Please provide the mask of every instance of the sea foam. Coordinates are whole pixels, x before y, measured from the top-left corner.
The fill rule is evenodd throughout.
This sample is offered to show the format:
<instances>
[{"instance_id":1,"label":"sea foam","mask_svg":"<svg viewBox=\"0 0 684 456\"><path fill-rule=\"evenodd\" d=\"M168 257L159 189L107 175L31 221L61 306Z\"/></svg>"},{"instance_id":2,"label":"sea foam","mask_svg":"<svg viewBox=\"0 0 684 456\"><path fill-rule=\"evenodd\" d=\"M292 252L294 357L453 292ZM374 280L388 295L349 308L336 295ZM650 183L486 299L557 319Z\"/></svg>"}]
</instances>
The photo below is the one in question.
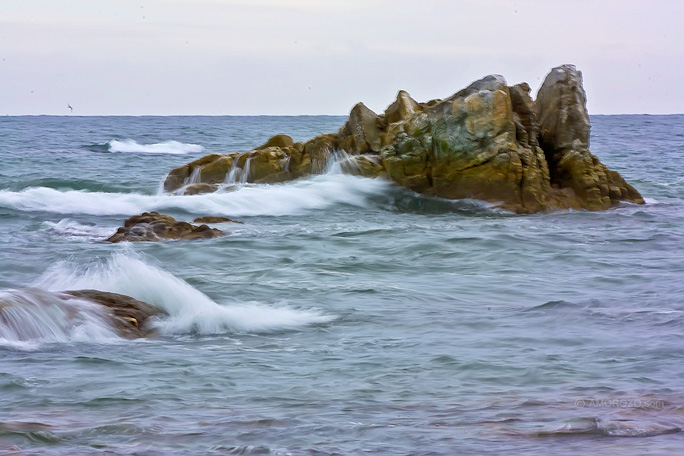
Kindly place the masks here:
<instances>
[{"instance_id":1,"label":"sea foam","mask_svg":"<svg viewBox=\"0 0 684 456\"><path fill-rule=\"evenodd\" d=\"M105 226L98 226L82 224L67 218L63 218L59 222L45 221L41 223L47 232L53 233L59 236L71 239L79 239L91 241L96 240L100 240L110 235L115 231L117 227Z\"/></svg>"},{"instance_id":2,"label":"sea foam","mask_svg":"<svg viewBox=\"0 0 684 456\"><path fill-rule=\"evenodd\" d=\"M59 293L50 293L43 290L30 288L31 289L18 289L0 290L0 346L8 346L20 349L35 349L42 343L86 342L107 343L122 341L109 324L103 309L89 301L70 296L68 299L63 299Z\"/></svg>"},{"instance_id":3,"label":"sea foam","mask_svg":"<svg viewBox=\"0 0 684 456\"><path fill-rule=\"evenodd\" d=\"M32 187L20 191L0 190L0 206L28 212L41 211L60 214L120 215L129 216L152 210L158 211L179 210L193 214L224 216L269 216L300 215L313 210L325 209L338 204L347 204L362 207L367 205L370 197L384 194L391 184L386 181L339 174L326 174L276 185L264 185L246 186L236 191L184 196L166 194L150 195L131 193L92 192L81 190L61 190L45 187Z\"/></svg>"},{"instance_id":4,"label":"sea foam","mask_svg":"<svg viewBox=\"0 0 684 456\"><path fill-rule=\"evenodd\" d=\"M38 288L53 291L87 289L94 289L127 295L164 310L168 316L154 320L153 325L164 334L182 334L191 333L202 334L270 332L296 329L307 325L327 322L333 319L315 310L298 309L278 304L266 304L255 302L226 302L219 304L183 280L166 271L143 260L131 252L116 253L106 261L84 265L62 262L53 265L33 284Z\"/></svg>"},{"instance_id":5,"label":"sea foam","mask_svg":"<svg viewBox=\"0 0 684 456\"><path fill-rule=\"evenodd\" d=\"M184 143L173 140L150 144L140 144L132 139L127 139L123 140L111 140L107 142L107 148L109 152L132 153L155 154L182 154L203 152L204 148L202 145Z\"/></svg>"}]
</instances>

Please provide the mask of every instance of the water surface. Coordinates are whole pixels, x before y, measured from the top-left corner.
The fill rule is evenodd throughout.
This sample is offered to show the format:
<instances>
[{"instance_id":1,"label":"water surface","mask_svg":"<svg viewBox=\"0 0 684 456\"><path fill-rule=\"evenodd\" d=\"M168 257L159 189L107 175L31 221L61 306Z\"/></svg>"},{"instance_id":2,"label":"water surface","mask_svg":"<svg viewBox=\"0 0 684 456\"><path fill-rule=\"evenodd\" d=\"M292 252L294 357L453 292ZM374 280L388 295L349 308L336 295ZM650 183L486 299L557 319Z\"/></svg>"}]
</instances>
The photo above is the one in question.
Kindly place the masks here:
<instances>
[{"instance_id":1,"label":"water surface","mask_svg":"<svg viewBox=\"0 0 684 456\"><path fill-rule=\"evenodd\" d=\"M28 454L344 454L581 454L674 454L684 446L684 270L684 116L593 116L591 149L607 166L617 170L647 198L648 205L626 205L600 213L577 211L519 216L496 210L483 203L423 197L383 181L330 173L280 185L246 187L233 193L190 196L159 195L160 184L170 169L207 154L248 150L280 132L301 140L339 129L344 117L4 117L0 124L0 296L31 296L31 288L55 291L94 288L127 294L165 309L170 316L154 322L160 334L151 340L124 341L90 321L25 341L5 332L0 344L0 451ZM121 244L103 243L128 216L153 209L186 221L206 214L232 217L245 223L216 225L228 236L207 241Z\"/></svg>"}]
</instances>

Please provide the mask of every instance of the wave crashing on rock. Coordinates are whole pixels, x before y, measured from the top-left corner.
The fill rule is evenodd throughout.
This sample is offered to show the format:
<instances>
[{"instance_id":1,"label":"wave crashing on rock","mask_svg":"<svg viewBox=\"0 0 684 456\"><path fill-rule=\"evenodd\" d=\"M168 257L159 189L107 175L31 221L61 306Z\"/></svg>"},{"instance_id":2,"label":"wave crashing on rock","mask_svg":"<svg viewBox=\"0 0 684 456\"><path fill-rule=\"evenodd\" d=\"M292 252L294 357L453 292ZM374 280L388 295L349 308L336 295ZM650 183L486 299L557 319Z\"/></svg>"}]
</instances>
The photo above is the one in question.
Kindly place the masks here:
<instances>
[{"instance_id":1,"label":"wave crashing on rock","mask_svg":"<svg viewBox=\"0 0 684 456\"><path fill-rule=\"evenodd\" d=\"M275 135L263 145L247 152L224 154L211 154L170 171L164 182L164 191L182 194L206 193L237 183L277 183L324 172L331 159L336 159L342 172L369 177L384 177L419 193L451 199L471 198L494 203L506 210L523 213L569 209L604 210L623 202L644 204L642 196L615 171L610 170L589 151L590 125L581 73L572 65L563 65L552 70L547 76L534 101L529 95L530 87L525 83L509 86L501 75L491 75L477 81L446 99L419 103L402 90L383 114L378 115L361 103L354 106L347 121L337 133L323 134L302 144L283 134Z\"/></svg>"}]
</instances>

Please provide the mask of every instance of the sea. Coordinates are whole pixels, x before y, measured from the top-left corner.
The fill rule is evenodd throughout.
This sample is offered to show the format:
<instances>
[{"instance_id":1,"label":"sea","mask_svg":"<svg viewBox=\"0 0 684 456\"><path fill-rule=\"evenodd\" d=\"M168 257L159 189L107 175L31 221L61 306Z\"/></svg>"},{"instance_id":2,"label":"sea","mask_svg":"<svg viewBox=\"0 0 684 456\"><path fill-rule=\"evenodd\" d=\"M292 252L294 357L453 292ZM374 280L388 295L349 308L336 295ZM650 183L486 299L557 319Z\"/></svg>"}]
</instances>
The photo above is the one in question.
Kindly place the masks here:
<instances>
[{"instance_id":1,"label":"sea","mask_svg":"<svg viewBox=\"0 0 684 456\"><path fill-rule=\"evenodd\" d=\"M28 116L0 118L0 305L7 307L0 321L0 455L226 455L577 455L670 455L684 452L684 219L684 115L592 116L591 150L610 168L618 171L645 196L646 205L624 204L604 212L568 211L517 216L480 201L442 199L420 195L386 181L341 174L333 161L323 174L282 184L241 186L236 191L190 196L163 194L161 184L169 170L210 153L246 151L283 132L302 142L322 133L338 131L345 116L250 117L118 117ZM124 340L90 309L41 307L47 292L93 288L128 295L164 310L167 315L153 320L154 337ZM130 216L154 210L188 222L199 216L223 216L243 222L216 224L226 237L207 240L109 244L105 240Z\"/></svg>"}]
</instances>

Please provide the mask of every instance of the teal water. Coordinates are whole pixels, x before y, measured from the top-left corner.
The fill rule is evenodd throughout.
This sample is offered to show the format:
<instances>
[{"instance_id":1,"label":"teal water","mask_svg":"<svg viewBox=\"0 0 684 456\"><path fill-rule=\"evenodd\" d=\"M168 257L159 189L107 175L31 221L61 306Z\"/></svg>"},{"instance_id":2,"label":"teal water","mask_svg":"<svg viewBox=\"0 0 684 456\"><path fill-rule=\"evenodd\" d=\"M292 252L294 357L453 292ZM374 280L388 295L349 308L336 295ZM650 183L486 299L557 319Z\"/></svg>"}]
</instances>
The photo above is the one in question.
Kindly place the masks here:
<instances>
[{"instance_id":1,"label":"teal water","mask_svg":"<svg viewBox=\"0 0 684 456\"><path fill-rule=\"evenodd\" d=\"M160 335L150 340L123 341L91 321L61 327L35 338L0 332L0 454L384 454L448 455L459 454L678 454L684 446L684 228L684 115L672 116L592 116L592 151L641 191L648 205L626 205L602 213L572 212L516 216L475 201L452 201L423 197L382 181L330 173L281 185L246 187L231 193L190 196L162 195L158 190L168 170L209 153L247 150L282 132L301 140L339 129L344 117L4 117L0 124L0 296L31 296L31 288L54 290L96 288L130 295L165 309L170 315L155 323ZM130 215L154 209L186 221L202 215L225 215L245 223L217 225L229 235L208 241L118 244L102 242Z\"/></svg>"}]
</instances>

